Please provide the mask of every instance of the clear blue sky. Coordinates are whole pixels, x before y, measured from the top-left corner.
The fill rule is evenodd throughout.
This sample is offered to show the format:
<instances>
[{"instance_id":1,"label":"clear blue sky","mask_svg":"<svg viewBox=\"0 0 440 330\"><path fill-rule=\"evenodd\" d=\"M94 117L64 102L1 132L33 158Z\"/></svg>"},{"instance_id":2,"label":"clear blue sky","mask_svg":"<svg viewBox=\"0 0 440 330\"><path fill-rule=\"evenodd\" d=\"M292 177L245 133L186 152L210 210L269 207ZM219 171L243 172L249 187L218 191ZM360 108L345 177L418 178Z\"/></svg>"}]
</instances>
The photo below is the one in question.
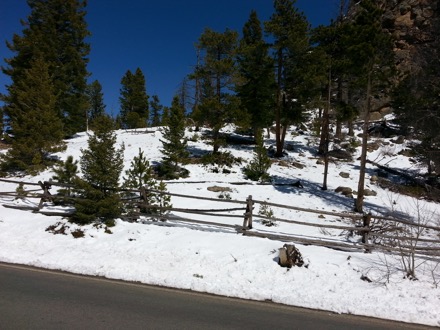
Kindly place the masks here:
<instances>
[{"instance_id":1,"label":"clear blue sky","mask_svg":"<svg viewBox=\"0 0 440 330\"><path fill-rule=\"evenodd\" d=\"M191 72L196 60L194 46L205 27L221 32L228 28L241 32L243 25L248 19L251 10L255 8L261 21L267 20L273 12L273 0L111 0L88 0L87 21L89 30L92 34L90 40L91 48L88 69L91 74L90 81L97 79L102 84L107 111L115 115L119 112L119 100L120 80L128 69L134 70L139 66L146 77L148 95L157 94L164 105L168 105L185 75ZM4 59L12 56L4 43L11 40L13 33L21 33L20 19L26 18L30 12L25 0L0 0L0 57L4 66ZM298 0L296 5L305 14L312 26L329 23L330 19L336 17L339 0ZM9 83L9 78L0 72L0 93L6 93L5 85Z\"/></svg>"}]
</instances>

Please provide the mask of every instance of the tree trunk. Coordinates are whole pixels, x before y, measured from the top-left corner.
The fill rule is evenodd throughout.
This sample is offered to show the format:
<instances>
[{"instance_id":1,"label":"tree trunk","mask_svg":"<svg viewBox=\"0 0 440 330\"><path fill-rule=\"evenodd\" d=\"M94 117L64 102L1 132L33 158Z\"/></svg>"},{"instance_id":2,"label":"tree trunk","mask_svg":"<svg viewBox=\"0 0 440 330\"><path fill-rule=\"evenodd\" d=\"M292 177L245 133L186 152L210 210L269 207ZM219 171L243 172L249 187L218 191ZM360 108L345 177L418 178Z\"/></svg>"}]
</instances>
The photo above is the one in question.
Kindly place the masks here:
<instances>
[{"instance_id":1,"label":"tree trunk","mask_svg":"<svg viewBox=\"0 0 440 330\"><path fill-rule=\"evenodd\" d=\"M371 104L371 69L368 73L367 86L367 92L366 96L367 98L366 111L364 123L363 128L362 145L360 165L359 177L357 197L355 201L355 209L354 207L355 212L363 212L364 187L366 170L367 154L368 132Z\"/></svg>"},{"instance_id":2,"label":"tree trunk","mask_svg":"<svg viewBox=\"0 0 440 330\"><path fill-rule=\"evenodd\" d=\"M324 119L321 138L321 142L323 141L324 145L323 146L323 151L325 156L324 163L325 163L324 170L323 185L322 190L327 190L328 165L329 161L328 157L329 141L329 114L331 103L331 82L332 78L331 69L330 65L328 76L328 89L327 102L324 115ZM321 149L321 144L320 147Z\"/></svg>"},{"instance_id":3,"label":"tree trunk","mask_svg":"<svg viewBox=\"0 0 440 330\"><path fill-rule=\"evenodd\" d=\"M350 119L348 123L348 127L349 131L348 130L348 135L352 137L354 136L354 126L353 119Z\"/></svg>"},{"instance_id":4,"label":"tree trunk","mask_svg":"<svg viewBox=\"0 0 440 330\"><path fill-rule=\"evenodd\" d=\"M219 131L217 129L213 129L213 152L214 154L219 152L220 146L219 136Z\"/></svg>"},{"instance_id":5,"label":"tree trunk","mask_svg":"<svg viewBox=\"0 0 440 330\"><path fill-rule=\"evenodd\" d=\"M342 121L338 119L337 118L336 125L335 138L340 140L341 138L342 140Z\"/></svg>"},{"instance_id":6,"label":"tree trunk","mask_svg":"<svg viewBox=\"0 0 440 330\"><path fill-rule=\"evenodd\" d=\"M282 49L279 49L277 55L278 59L277 82L277 101L275 117L275 124L276 146L275 157L282 157L283 153L283 145L281 137L282 133L281 132L281 109L283 105L282 94L282 88L281 84L282 78L282 68L283 64L282 55Z\"/></svg>"},{"instance_id":7,"label":"tree trunk","mask_svg":"<svg viewBox=\"0 0 440 330\"><path fill-rule=\"evenodd\" d=\"M322 125L320 138L320 142L318 150L318 154L323 155L328 151L329 128L329 113L330 109L331 93L331 81L332 77L331 72L331 67L329 68L328 77L327 102L326 107L325 106L323 116L322 119Z\"/></svg>"}]
</instances>

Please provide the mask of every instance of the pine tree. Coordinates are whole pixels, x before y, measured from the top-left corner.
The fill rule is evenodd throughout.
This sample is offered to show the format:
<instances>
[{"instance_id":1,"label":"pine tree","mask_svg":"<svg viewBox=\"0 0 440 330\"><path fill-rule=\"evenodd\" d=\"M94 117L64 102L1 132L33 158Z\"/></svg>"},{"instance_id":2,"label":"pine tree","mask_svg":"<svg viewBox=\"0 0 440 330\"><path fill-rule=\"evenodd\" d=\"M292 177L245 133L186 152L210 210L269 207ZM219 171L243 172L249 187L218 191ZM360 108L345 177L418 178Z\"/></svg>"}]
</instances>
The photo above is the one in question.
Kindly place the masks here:
<instances>
[{"instance_id":1,"label":"pine tree","mask_svg":"<svg viewBox=\"0 0 440 330\"><path fill-rule=\"evenodd\" d=\"M64 135L69 136L76 132L85 130L86 126L85 114L87 109L86 80L88 73L86 67L88 61L89 45L85 41L89 34L85 20L86 0L27 0L31 13L26 21L22 21L23 30L21 35L15 34L7 46L16 56L6 60L8 66L2 68L3 72L12 79L11 89L17 84L21 84L25 78L26 72L38 58L46 63L53 86L53 94L58 116L64 123ZM6 114L10 119L14 117L14 105L17 101L12 95L8 95L4 109Z\"/></svg>"},{"instance_id":2,"label":"pine tree","mask_svg":"<svg viewBox=\"0 0 440 330\"><path fill-rule=\"evenodd\" d=\"M264 146L264 142L262 134L260 129L257 134L256 139L256 144L254 152L254 158L250 163L244 170L245 175L251 180L256 181L260 180L264 182L269 180L269 176L268 171L271 165L271 162L266 149Z\"/></svg>"},{"instance_id":3,"label":"pine tree","mask_svg":"<svg viewBox=\"0 0 440 330\"><path fill-rule=\"evenodd\" d=\"M342 41L347 30L347 22L343 20L346 4L346 0L341 0L340 5L340 12L337 20L331 22L330 26L319 26L312 31L312 43L318 45L313 48L313 54L316 58L315 65L316 71L317 87L321 91L316 93L315 97L319 99L318 103L318 107L324 110L321 117L320 134L320 141L318 149L318 154L323 155L325 164L322 190L327 190L328 165L329 161L328 155L330 140L330 117L331 111L336 112L338 121L354 119L356 113L350 105L343 101L343 84L346 79L346 64L345 48ZM336 81L337 88L334 87Z\"/></svg>"},{"instance_id":4,"label":"pine tree","mask_svg":"<svg viewBox=\"0 0 440 330\"><path fill-rule=\"evenodd\" d=\"M63 136L62 123L56 112L56 99L54 91L54 87L49 75L49 68L45 61L41 58L37 58L30 63L30 67L22 72L20 80L8 87L8 95L5 100L9 118L9 124L13 132L12 144L6 155L2 157L2 170L7 172L22 171L33 173L43 169L52 162L48 157L52 153L64 150L65 146L62 140Z\"/></svg>"},{"instance_id":5,"label":"pine tree","mask_svg":"<svg viewBox=\"0 0 440 330\"><path fill-rule=\"evenodd\" d=\"M116 150L116 136L113 131L114 123L110 117L106 116L102 116L96 119L92 129L94 133L89 137L87 149L82 149L82 155L80 159L80 167L84 178L76 180L75 184L78 194L81 198L77 199L75 205L76 211L72 221L82 224L86 224L97 220L111 224L114 219L120 215L122 209L121 208L120 198L116 190L119 186L119 179L123 166L123 158L124 146Z\"/></svg>"},{"instance_id":6,"label":"pine tree","mask_svg":"<svg viewBox=\"0 0 440 330\"><path fill-rule=\"evenodd\" d=\"M158 189L158 185L154 177L154 170L150 165L142 150L139 147L139 151L138 155L134 157L130 165L129 169L125 171L124 183L124 187L131 189L139 189L146 188L145 194L144 196L141 191L140 197L144 200L143 201L150 205L154 205L157 204L157 192L153 192L149 191ZM157 213L157 209L153 208L141 208L141 212L150 214Z\"/></svg>"},{"instance_id":7,"label":"pine tree","mask_svg":"<svg viewBox=\"0 0 440 330\"><path fill-rule=\"evenodd\" d=\"M256 12L252 11L249 19L243 29L243 36L238 49L237 62L241 80L237 87L237 92L241 102L241 105L251 117L251 125L256 136L258 130L269 126L273 119L273 112L274 104L273 95L275 91L275 82L273 70L274 66L273 60L268 55L269 46L263 39L263 35L261 25Z\"/></svg>"},{"instance_id":8,"label":"pine tree","mask_svg":"<svg viewBox=\"0 0 440 330\"><path fill-rule=\"evenodd\" d=\"M187 114L187 109L191 108L192 105L191 88L188 77L186 76L185 76L179 86L176 94L179 98L180 103L182 107L184 110L184 114Z\"/></svg>"},{"instance_id":9,"label":"pine tree","mask_svg":"<svg viewBox=\"0 0 440 330\"><path fill-rule=\"evenodd\" d=\"M161 122L160 121L160 116L163 109L163 107L160 103L159 97L157 95L153 95L151 100L150 103L151 121L151 125L152 127L156 127L160 126Z\"/></svg>"},{"instance_id":10,"label":"pine tree","mask_svg":"<svg viewBox=\"0 0 440 330\"><path fill-rule=\"evenodd\" d=\"M307 94L309 74L306 62L310 50L309 39L309 31L310 27L304 15L295 8L296 0L274 0L274 6L275 12L271 17L269 21L265 23L265 29L274 39L273 46L275 53L276 79L277 88L276 97L275 125L276 145L275 157L283 157L284 141L287 129L293 122L298 122L302 119L303 101L304 94Z\"/></svg>"},{"instance_id":11,"label":"pine tree","mask_svg":"<svg viewBox=\"0 0 440 330\"><path fill-rule=\"evenodd\" d=\"M156 184L154 178L154 173L153 169L150 165L142 150L139 147L139 152L137 156L134 157L130 165L129 169L125 171L124 184L125 188L139 189L144 186L154 189Z\"/></svg>"},{"instance_id":12,"label":"pine tree","mask_svg":"<svg viewBox=\"0 0 440 330\"><path fill-rule=\"evenodd\" d=\"M78 161L74 161L73 156L69 155L65 161L61 164L54 168L55 175L51 178L61 184L66 184L67 187L59 189L58 193L66 197L70 197L71 195L72 187L74 183L77 178L78 172Z\"/></svg>"},{"instance_id":13,"label":"pine tree","mask_svg":"<svg viewBox=\"0 0 440 330\"><path fill-rule=\"evenodd\" d=\"M161 174L169 178L177 178L181 176L188 176L188 171L180 168L179 164L186 163L189 154L187 150L187 143L185 139L185 119L184 110L177 95L173 99L169 117L168 126L164 127L163 140L161 140L163 147L161 151L164 156L162 161Z\"/></svg>"},{"instance_id":14,"label":"pine tree","mask_svg":"<svg viewBox=\"0 0 440 330\"><path fill-rule=\"evenodd\" d=\"M92 122L98 117L105 115L105 106L104 102L103 97L102 87L98 80L94 80L89 86L88 84L87 92L89 108L88 109L88 115L87 117L89 122Z\"/></svg>"},{"instance_id":15,"label":"pine tree","mask_svg":"<svg viewBox=\"0 0 440 330\"><path fill-rule=\"evenodd\" d=\"M164 194L168 191L167 190L166 184L162 181L160 181L160 182L157 189L159 192L156 196L158 208L158 213L160 217L160 220L164 221L166 220L162 216L168 213L169 213L169 211L163 208L170 208L172 207L171 200L171 196L167 194Z\"/></svg>"},{"instance_id":16,"label":"pine tree","mask_svg":"<svg viewBox=\"0 0 440 330\"><path fill-rule=\"evenodd\" d=\"M122 86L120 91L121 95L119 99L121 107L120 114L123 127L128 129L146 127L149 119L149 96L147 95L145 77L140 68L137 68L134 75L129 69L120 81Z\"/></svg>"},{"instance_id":17,"label":"pine tree","mask_svg":"<svg viewBox=\"0 0 440 330\"><path fill-rule=\"evenodd\" d=\"M233 87L233 78L236 72L234 57L234 53L237 46L237 40L238 36L237 32L228 29L223 33L216 32L207 28L200 37L197 46L201 56L201 62L193 76L210 85L209 91L214 93L205 94L201 96L201 102L198 109L198 121L208 124L212 128L213 153L217 153L221 145L220 130L227 122L232 121L234 117L234 113L237 109L237 97L230 92ZM205 92L209 90L205 87Z\"/></svg>"},{"instance_id":18,"label":"pine tree","mask_svg":"<svg viewBox=\"0 0 440 330\"><path fill-rule=\"evenodd\" d=\"M359 106L362 110L364 118L360 167L358 187L358 192L354 208L356 212L363 212L364 185L366 169L368 133L370 114L372 110L372 98L376 92L384 90L387 84L394 73L394 58L392 42L390 35L382 29L382 10L371 0L365 0L359 3L360 9L355 18L355 22L350 26L351 30L344 42L348 45L347 52L350 62L350 68L352 73L356 78L360 95L363 101Z\"/></svg>"},{"instance_id":19,"label":"pine tree","mask_svg":"<svg viewBox=\"0 0 440 330\"><path fill-rule=\"evenodd\" d=\"M161 123L160 125L163 126L168 126L169 122L170 114L170 108L166 106L164 106L162 110Z\"/></svg>"}]
</instances>

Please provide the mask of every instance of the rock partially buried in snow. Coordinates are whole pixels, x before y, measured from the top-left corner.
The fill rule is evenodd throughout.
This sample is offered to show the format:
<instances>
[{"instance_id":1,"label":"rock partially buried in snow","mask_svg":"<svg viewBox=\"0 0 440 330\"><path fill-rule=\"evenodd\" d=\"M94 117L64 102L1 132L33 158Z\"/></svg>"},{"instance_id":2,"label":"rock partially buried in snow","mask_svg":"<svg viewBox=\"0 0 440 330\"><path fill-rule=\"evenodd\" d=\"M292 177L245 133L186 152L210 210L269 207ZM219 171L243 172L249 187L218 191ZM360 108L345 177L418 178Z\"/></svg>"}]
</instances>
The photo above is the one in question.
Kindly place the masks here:
<instances>
[{"instance_id":1,"label":"rock partially buried in snow","mask_svg":"<svg viewBox=\"0 0 440 330\"><path fill-rule=\"evenodd\" d=\"M373 190L368 189L364 189L364 196L377 196L377 192Z\"/></svg>"},{"instance_id":2,"label":"rock partially buried in snow","mask_svg":"<svg viewBox=\"0 0 440 330\"><path fill-rule=\"evenodd\" d=\"M212 186L208 187L207 188L208 191L217 192L232 192L232 189L228 187Z\"/></svg>"},{"instance_id":3,"label":"rock partially buried in snow","mask_svg":"<svg viewBox=\"0 0 440 330\"><path fill-rule=\"evenodd\" d=\"M350 176L350 174L346 172L340 172L339 175L343 178L349 178Z\"/></svg>"},{"instance_id":4,"label":"rock partially buried in snow","mask_svg":"<svg viewBox=\"0 0 440 330\"><path fill-rule=\"evenodd\" d=\"M334 192L341 193L343 195L347 197L353 198L353 190L351 188L347 187L344 187L340 186L334 190L336 191Z\"/></svg>"}]
</instances>

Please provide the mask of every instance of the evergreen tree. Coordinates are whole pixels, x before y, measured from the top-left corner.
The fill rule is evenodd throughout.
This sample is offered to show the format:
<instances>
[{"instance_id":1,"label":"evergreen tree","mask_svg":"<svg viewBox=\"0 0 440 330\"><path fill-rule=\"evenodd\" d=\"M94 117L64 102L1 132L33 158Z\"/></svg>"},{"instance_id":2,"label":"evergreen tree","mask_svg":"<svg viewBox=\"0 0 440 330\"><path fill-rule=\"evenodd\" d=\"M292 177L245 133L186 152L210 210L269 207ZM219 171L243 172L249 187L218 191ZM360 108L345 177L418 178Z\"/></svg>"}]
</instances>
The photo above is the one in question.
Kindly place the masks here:
<instances>
[{"instance_id":1,"label":"evergreen tree","mask_svg":"<svg viewBox=\"0 0 440 330\"><path fill-rule=\"evenodd\" d=\"M134 157L130 165L130 168L125 172L124 183L124 187L131 189L137 189L146 188L145 197L141 193L140 197L144 199L149 205L153 205L157 204L157 193L149 191L158 189L158 185L154 177L154 170L150 165L142 150L139 147L139 152L137 156ZM157 213L157 209L151 208L147 209L143 208L140 212L147 213Z\"/></svg>"},{"instance_id":2,"label":"evergreen tree","mask_svg":"<svg viewBox=\"0 0 440 330\"><path fill-rule=\"evenodd\" d=\"M4 131L4 121L5 119L4 114L3 107L0 107L0 139L2 139ZM0 96L0 101L1 99L1 94Z\"/></svg>"},{"instance_id":3,"label":"evergreen tree","mask_svg":"<svg viewBox=\"0 0 440 330\"><path fill-rule=\"evenodd\" d=\"M151 167L142 150L139 147L139 151L138 155L134 157L130 165L130 167L126 172L125 170L126 177L124 177L124 185L126 188L139 189L144 186L146 186L151 189L155 189L156 183L154 179L154 172L152 167Z\"/></svg>"},{"instance_id":4,"label":"evergreen tree","mask_svg":"<svg viewBox=\"0 0 440 330\"><path fill-rule=\"evenodd\" d=\"M21 79L7 88L9 93L6 98L9 120L9 124L13 132L12 144L10 149L2 158L3 161L1 165L3 171L9 172L14 171L26 171L32 173L41 170L52 162L48 157L52 153L64 150L62 123L56 112L56 99L54 91L54 87L49 75L49 69L47 64L41 57L31 61L29 68L24 70L21 74Z\"/></svg>"},{"instance_id":5,"label":"evergreen tree","mask_svg":"<svg viewBox=\"0 0 440 330\"><path fill-rule=\"evenodd\" d=\"M212 128L213 152L217 153L221 145L220 130L226 123L232 121L234 117L234 113L237 109L237 97L229 92L233 87L233 78L236 72L234 57L234 53L237 46L237 40L238 36L237 32L228 29L223 33L216 32L207 28L200 37L197 45L201 58L201 62L193 76L203 81L205 94L201 96L201 101L198 111L198 121L208 124ZM206 91L210 91L209 95ZM210 87L206 88L208 84Z\"/></svg>"},{"instance_id":6,"label":"evergreen tree","mask_svg":"<svg viewBox=\"0 0 440 330\"><path fill-rule=\"evenodd\" d=\"M183 170L178 165L186 162L189 154L187 150L187 143L185 137L185 119L184 110L180 103L178 96L175 96L173 99L169 117L168 126L164 127L163 140L161 140L163 147L161 151L164 156L161 170L162 174L169 178L176 178L188 174L188 172Z\"/></svg>"},{"instance_id":7,"label":"evergreen tree","mask_svg":"<svg viewBox=\"0 0 440 330\"><path fill-rule=\"evenodd\" d=\"M166 106L164 106L162 111L161 122L161 126L168 126L170 117L170 108Z\"/></svg>"},{"instance_id":8,"label":"evergreen tree","mask_svg":"<svg viewBox=\"0 0 440 330\"><path fill-rule=\"evenodd\" d=\"M307 94L308 87L310 78L306 63L310 48L309 41L309 25L304 15L295 8L296 0L274 0L274 6L275 12L271 17L269 21L265 23L266 32L270 34L274 39L273 46L275 52L276 82L277 86L275 120L276 149L275 156L280 157L283 155L284 141L287 129L293 122L299 122L302 118L302 113L304 102L304 98Z\"/></svg>"},{"instance_id":9,"label":"evergreen tree","mask_svg":"<svg viewBox=\"0 0 440 330\"><path fill-rule=\"evenodd\" d=\"M191 88L189 82L188 77L184 77L178 88L177 93L181 105L184 110L184 114L186 115L187 113L187 109L191 108L192 103L191 94Z\"/></svg>"},{"instance_id":10,"label":"evergreen tree","mask_svg":"<svg viewBox=\"0 0 440 330\"><path fill-rule=\"evenodd\" d=\"M159 97L157 95L153 95L151 101L150 101L151 121L151 126L154 127L160 126L161 122L161 120L160 116L163 109L163 107L160 103Z\"/></svg>"},{"instance_id":11,"label":"evergreen tree","mask_svg":"<svg viewBox=\"0 0 440 330\"><path fill-rule=\"evenodd\" d=\"M251 126L256 137L258 130L270 126L273 119L273 112L274 104L273 95L275 91L275 83L273 70L274 66L273 60L269 57L268 52L269 46L263 39L263 35L261 25L256 12L252 11L249 19L243 29L243 37L239 45L237 58L238 68L240 75L240 82L236 89L241 102L241 105L251 117Z\"/></svg>"},{"instance_id":12,"label":"evergreen tree","mask_svg":"<svg viewBox=\"0 0 440 330\"><path fill-rule=\"evenodd\" d=\"M85 41L89 34L85 20L86 0L27 0L31 12L27 20L22 20L23 30L21 35L15 34L7 46L16 56L6 60L8 67L2 67L3 72L11 78L12 82L10 88L14 89L14 85L21 84L34 62L42 60L48 68L48 75L51 80L53 87L52 91L55 98L55 108L58 112L58 116L63 122L65 135L69 136L76 132L85 130L86 126L85 114L87 107L86 86L86 78L88 74L86 67L88 61L89 45ZM4 111L9 120L13 121L17 100L12 94L6 96Z\"/></svg>"},{"instance_id":13,"label":"evergreen tree","mask_svg":"<svg viewBox=\"0 0 440 330\"><path fill-rule=\"evenodd\" d=\"M161 180L157 188L159 192L156 196L158 208L158 213L160 217L160 220L165 221L166 219L162 216L168 213L170 211L163 208L170 208L172 207L171 200L171 196L167 194L164 194L168 191L167 190L166 184L162 181Z\"/></svg>"},{"instance_id":14,"label":"evergreen tree","mask_svg":"<svg viewBox=\"0 0 440 330\"><path fill-rule=\"evenodd\" d=\"M114 219L120 215L121 211L121 207L120 198L116 190L119 186L119 179L123 166L123 158L124 146L116 150L116 136L113 131L114 127L114 122L109 116L101 116L96 119L92 128L93 134L89 137L87 149L82 149L82 155L80 159L80 167L84 178L76 180L75 184L80 198L76 200L75 205L76 211L72 221L82 224L86 224L97 220L111 224Z\"/></svg>"},{"instance_id":15,"label":"evergreen tree","mask_svg":"<svg viewBox=\"0 0 440 330\"><path fill-rule=\"evenodd\" d=\"M65 162L54 168L55 175L51 178L61 184L66 184L67 186L58 190L58 193L66 197L70 197L72 189L74 183L77 178L78 172L78 161L74 161L73 156L69 155Z\"/></svg>"},{"instance_id":16,"label":"evergreen tree","mask_svg":"<svg viewBox=\"0 0 440 330\"><path fill-rule=\"evenodd\" d=\"M87 92L89 108L88 109L88 122L92 122L98 117L105 115L105 107L103 97L102 87L98 80L94 80L89 86L88 84Z\"/></svg>"},{"instance_id":17,"label":"evergreen tree","mask_svg":"<svg viewBox=\"0 0 440 330\"><path fill-rule=\"evenodd\" d=\"M134 128L146 127L149 117L149 96L147 95L145 77L140 68L137 68L134 75L129 69L120 81L122 86L120 91L121 95L119 99L121 107L120 111L123 128L131 129Z\"/></svg>"},{"instance_id":18,"label":"evergreen tree","mask_svg":"<svg viewBox=\"0 0 440 330\"><path fill-rule=\"evenodd\" d=\"M318 70L312 70L316 73L317 85L318 89L315 96L321 101L318 107L324 110L321 117L320 130L320 141L318 149L318 154L323 155L325 164L324 169L324 176L322 189L327 191L328 162L329 163L328 155L330 140L330 113L336 113L339 124L342 120L353 120L356 113L348 104L343 101L344 97L342 88L346 77L346 69L347 63L345 53L345 48L342 42L344 35L347 31L347 21L344 21L344 16L346 5L346 0L340 0L340 12L336 21L332 21L329 26L319 26L312 31L312 43L318 45L313 48L313 54L316 60Z\"/></svg>"},{"instance_id":19,"label":"evergreen tree","mask_svg":"<svg viewBox=\"0 0 440 330\"><path fill-rule=\"evenodd\" d=\"M355 76L361 98L364 101L358 105L363 111L360 111L364 117L361 158L357 197L355 203L354 211L363 212L364 185L366 168L368 133L370 113L372 110L371 98L380 91L383 91L390 79L394 73L394 58L392 42L390 35L382 29L382 11L374 1L370 0L364 0L359 3L360 9L355 18L355 22L350 26L351 30L347 35L347 40L343 41L348 45L347 52L349 58L351 71Z\"/></svg>"},{"instance_id":20,"label":"evergreen tree","mask_svg":"<svg viewBox=\"0 0 440 330\"><path fill-rule=\"evenodd\" d=\"M264 142L262 134L260 129L257 134L256 139L256 144L254 152L254 158L250 163L244 170L245 175L251 180L256 181L260 180L264 182L265 181L269 181L268 171L271 165L271 162L266 149L264 146Z\"/></svg>"}]
</instances>

